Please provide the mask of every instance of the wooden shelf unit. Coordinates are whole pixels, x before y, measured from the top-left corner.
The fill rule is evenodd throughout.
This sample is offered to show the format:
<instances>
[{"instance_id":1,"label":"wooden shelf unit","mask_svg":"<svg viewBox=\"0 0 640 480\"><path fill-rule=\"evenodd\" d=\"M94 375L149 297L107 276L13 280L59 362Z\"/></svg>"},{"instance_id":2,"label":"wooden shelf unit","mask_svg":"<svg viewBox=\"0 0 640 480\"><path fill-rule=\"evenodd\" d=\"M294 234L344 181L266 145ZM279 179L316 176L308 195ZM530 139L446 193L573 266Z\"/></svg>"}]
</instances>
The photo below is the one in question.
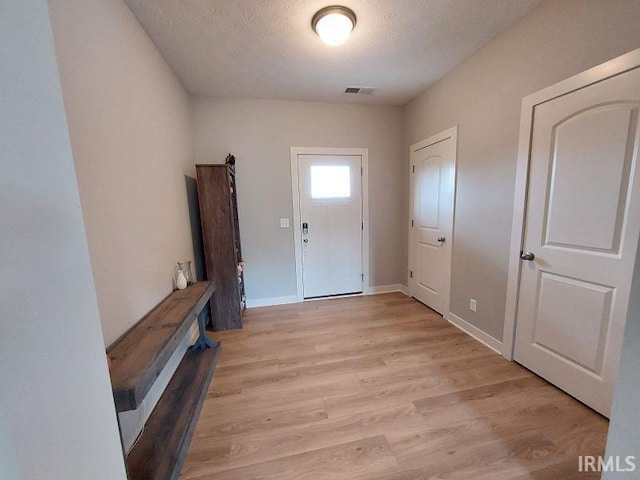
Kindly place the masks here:
<instances>
[{"instance_id":1,"label":"wooden shelf unit","mask_svg":"<svg viewBox=\"0 0 640 480\"><path fill-rule=\"evenodd\" d=\"M242 260L236 193L235 170L234 165L221 164L217 165L196 165L198 192L207 278L215 282L217 287L216 294L211 300L212 326L215 331L242 328L242 313L246 303L243 274L238 272L238 266Z\"/></svg>"}]
</instances>

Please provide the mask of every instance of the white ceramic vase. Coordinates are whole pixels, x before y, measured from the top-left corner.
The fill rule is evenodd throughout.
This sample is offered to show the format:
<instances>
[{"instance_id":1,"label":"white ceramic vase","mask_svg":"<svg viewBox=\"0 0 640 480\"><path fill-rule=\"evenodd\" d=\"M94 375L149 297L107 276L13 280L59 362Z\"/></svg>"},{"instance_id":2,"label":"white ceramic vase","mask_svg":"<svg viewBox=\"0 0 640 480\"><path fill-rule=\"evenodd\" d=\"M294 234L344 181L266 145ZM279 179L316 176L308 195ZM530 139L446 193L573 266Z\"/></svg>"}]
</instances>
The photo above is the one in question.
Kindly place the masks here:
<instances>
[{"instance_id":1,"label":"white ceramic vase","mask_svg":"<svg viewBox=\"0 0 640 480\"><path fill-rule=\"evenodd\" d=\"M176 287L180 290L185 289L187 286L187 280L182 270L180 269L179 269L176 276Z\"/></svg>"}]
</instances>

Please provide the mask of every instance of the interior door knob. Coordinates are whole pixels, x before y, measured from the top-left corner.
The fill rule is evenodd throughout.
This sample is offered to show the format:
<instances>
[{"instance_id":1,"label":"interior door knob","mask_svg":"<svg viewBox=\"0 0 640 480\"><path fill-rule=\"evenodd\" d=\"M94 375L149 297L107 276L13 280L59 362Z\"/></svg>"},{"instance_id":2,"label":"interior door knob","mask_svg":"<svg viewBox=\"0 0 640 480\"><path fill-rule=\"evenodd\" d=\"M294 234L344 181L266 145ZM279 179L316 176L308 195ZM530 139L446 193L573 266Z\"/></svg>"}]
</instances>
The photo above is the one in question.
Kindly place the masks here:
<instances>
[{"instance_id":1,"label":"interior door knob","mask_svg":"<svg viewBox=\"0 0 640 480\"><path fill-rule=\"evenodd\" d=\"M437 239L438 242L443 243L446 241L446 238L443 236L439 237Z\"/></svg>"},{"instance_id":2,"label":"interior door knob","mask_svg":"<svg viewBox=\"0 0 640 480\"><path fill-rule=\"evenodd\" d=\"M520 258L523 260L529 261L533 261L535 258L535 254L532 252L526 251L528 252L521 252Z\"/></svg>"}]
</instances>

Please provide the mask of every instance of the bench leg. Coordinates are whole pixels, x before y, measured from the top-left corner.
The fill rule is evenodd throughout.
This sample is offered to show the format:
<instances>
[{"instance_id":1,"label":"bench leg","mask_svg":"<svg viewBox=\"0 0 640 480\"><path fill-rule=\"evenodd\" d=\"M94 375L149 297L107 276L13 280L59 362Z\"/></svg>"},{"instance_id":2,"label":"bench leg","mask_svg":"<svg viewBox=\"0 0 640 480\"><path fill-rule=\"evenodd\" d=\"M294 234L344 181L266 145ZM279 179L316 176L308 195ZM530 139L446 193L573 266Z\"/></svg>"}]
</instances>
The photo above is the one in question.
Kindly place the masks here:
<instances>
[{"instance_id":1,"label":"bench leg","mask_svg":"<svg viewBox=\"0 0 640 480\"><path fill-rule=\"evenodd\" d=\"M199 337L191 348L195 350L200 350L208 348L219 348L220 342L212 340L206 333L205 324L205 316L203 310L198 317L198 321Z\"/></svg>"}]
</instances>

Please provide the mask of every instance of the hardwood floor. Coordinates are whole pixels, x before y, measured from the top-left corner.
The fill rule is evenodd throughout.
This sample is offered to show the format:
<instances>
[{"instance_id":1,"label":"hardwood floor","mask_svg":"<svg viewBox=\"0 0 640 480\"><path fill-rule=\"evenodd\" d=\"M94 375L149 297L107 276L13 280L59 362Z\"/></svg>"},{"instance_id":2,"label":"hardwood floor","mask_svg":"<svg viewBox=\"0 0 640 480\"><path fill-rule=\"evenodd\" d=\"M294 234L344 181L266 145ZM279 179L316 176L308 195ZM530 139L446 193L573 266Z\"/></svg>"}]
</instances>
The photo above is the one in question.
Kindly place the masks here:
<instances>
[{"instance_id":1,"label":"hardwood floor","mask_svg":"<svg viewBox=\"0 0 640 480\"><path fill-rule=\"evenodd\" d=\"M180 478L184 480L317 479L337 480L515 479L576 479L599 478L598 474L578 473L578 455L603 455L608 424L607 420L515 363L511 363L452 326L427 307L399 293L325 300L247 310L243 330L216 332L215 337L223 342L222 353Z\"/></svg>"}]
</instances>

